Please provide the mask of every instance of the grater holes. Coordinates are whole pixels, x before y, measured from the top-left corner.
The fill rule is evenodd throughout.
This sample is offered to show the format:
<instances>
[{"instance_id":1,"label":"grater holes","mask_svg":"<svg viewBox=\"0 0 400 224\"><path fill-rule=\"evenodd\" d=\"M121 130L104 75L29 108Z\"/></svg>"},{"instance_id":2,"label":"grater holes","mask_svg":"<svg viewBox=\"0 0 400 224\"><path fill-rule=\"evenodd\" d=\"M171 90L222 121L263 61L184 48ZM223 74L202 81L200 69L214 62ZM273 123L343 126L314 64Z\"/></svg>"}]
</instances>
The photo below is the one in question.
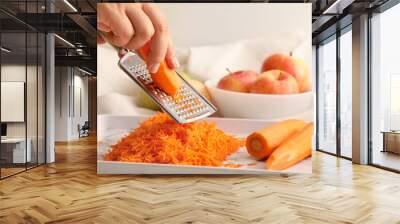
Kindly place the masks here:
<instances>
[{"instance_id":1,"label":"grater holes","mask_svg":"<svg viewBox=\"0 0 400 224\"><path fill-rule=\"evenodd\" d=\"M174 108L176 111L177 115L184 118L185 119L194 117L199 114L200 114L207 108L202 101L197 98L194 91L193 91L185 86L182 86L178 93L179 96L174 100L176 104Z\"/></svg>"},{"instance_id":2,"label":"grater holes","mask_svg":"<svg viewBox=\"0 0 400 224\"><path fill-rule=\"evenodd\" d=\"M175 96L170 96L156 87L147 68L146 64L139 55L130 53L133 55L126 54L128 55L122 60L121 58L120 64L129 75L133 79L157 102L164 111L172 116L178 123L185 123L189 121L193 121L197 118L204 117L214 112L215 110L212 105L209 105L207 101L202 98L197 91L194 90L190 84L183 82Z\"/></svg>"},{"instance_id":3,"label":"grater holes","mask_svg":"<svg viewBox=\"0 0 400 224\"><path fill-rule=\"evenodd\" d=\"M190 88L184 85L182 85L178 91L177 95L173 97L170 96L160 89L153 85L149 85L152 87L152 92L155 97L159 99L159 100L165 107L169 108L170 113L171 113L183 120L191 119L203 114L207 110L207 106L202 100L198 98L197 94Z\"/></svg>"},{"instance_id":4,"label":"grater holes","mask_svg":"<svg viewBox=\"0 0 400 224\"><path fill-rule=\"evenodd\" d=\"M149 84L153 82L149 73L147 69L145 64L140 64L142 65L138 65L129 67L129 71L135 75L139 80L146 84Z\"/></svg>"}]
</instances>

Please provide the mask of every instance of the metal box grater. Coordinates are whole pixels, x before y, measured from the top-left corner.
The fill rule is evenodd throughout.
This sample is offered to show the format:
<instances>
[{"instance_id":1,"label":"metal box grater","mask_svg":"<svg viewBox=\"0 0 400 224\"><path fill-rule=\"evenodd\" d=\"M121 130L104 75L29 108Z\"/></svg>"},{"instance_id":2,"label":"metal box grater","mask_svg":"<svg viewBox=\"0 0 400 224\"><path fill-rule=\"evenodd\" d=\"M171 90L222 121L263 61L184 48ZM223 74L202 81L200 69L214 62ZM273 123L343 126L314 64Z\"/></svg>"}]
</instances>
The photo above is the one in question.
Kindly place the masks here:
<instances>
[{"instance_id":1,"label":"metal box grater","mask_svg":"<svg viewBox=\"0 0 400 224\"><path fill-rule=\"evenodd\" d=\"M120 58L119 65L153 100L178 123L186 123L195 121L207 117L217 111L215 106L210 103L205 97L200 94L180 75L176 72L177 75L181 81L181 86L176 96L170 96L154 85L151 75L148 70L145 62L135 51L128 51Z\"/></svg>"}]
</instances>

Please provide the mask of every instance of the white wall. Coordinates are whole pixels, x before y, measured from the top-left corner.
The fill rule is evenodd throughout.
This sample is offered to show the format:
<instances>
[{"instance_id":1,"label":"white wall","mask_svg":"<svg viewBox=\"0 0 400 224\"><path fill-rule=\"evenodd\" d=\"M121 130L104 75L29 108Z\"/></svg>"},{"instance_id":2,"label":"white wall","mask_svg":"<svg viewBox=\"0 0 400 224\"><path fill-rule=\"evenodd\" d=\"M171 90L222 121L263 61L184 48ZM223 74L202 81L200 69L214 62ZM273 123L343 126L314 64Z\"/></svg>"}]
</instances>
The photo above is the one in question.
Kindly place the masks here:
<instances>
[{"instance_id":1,"label":"white wall","mask_svg":"<svg viewBox=\"0 0 400 224\"><path fill-rule=\"evenodd\" d=\"M82 107L82 116L79 116L81 122L87 121L88 119L88 78L89 77L85 76L80 75L83 73L78 73L80 74L75 74L75 78L74 83L75 86L81 88L81 93L82 99L81 97L82 103L81 101Z\"/></svg>"},{"instance_id":2,"label":"white wall","mask_svg":"<svg viewBox=\"0 0 400 224\"><path fill-rule=\"evenodd\" d=\"M25 70L25 66L15 65L2 65L1 68L1 80L4 81L20 81L25 82L25 76L26 72ZM7 123L7 137L25 137L25 123L23 122L10 122L12 123ZM28 66L28 70L32 69ZM6 108L1 108L2 110Z\"/></svg>"},{"instance_id":3,"label":"white wall","mask_svg":"<svg viewBox=\"0 0 400 224\"><path fill-rule=\"evenodd\" d=\"M80 90L80 103L76 100L78 100L77 95L73 97L75 101L75 105L74 107L75 111L72 121L71 119L72 125L71 134L73 138L77 138L79 134L77 128L78 124L82 126L86 120L87 122L88 120L88 77L85 77L81 76L81 72L77 74L77 70L75 70L74 80L75 92L72 94L79 94L75 91L79 88ZM80 114L79 110L79 106L82 111L81 112Z\"/></svg>"},{"instance_id":4,"label":"white wall","mask_svg":"<svg viewBox=\"0 0 400 224\"><path fill-rule=\"evenodd\" d=\"M78 138L78 124L83 125L84 122L88 120L88 78L81 75L84 75L77 69L69 67L56 67L55 74L56 79L55 104L55 127L56 131L55 136L55 141L69 141ZM79 100L75 96L75 89L82 91L81 92L81 104L82 114L80 114L76 104L80 104L75 100Z\"/></svg>"},{"instance_id":5,"label":"white wall","mask_svg":"<svg viewBox=\"0 0 400 224\"><path fill-rule=\"evenodd\" d=\"M36 67L30 66L25 67L20 65L1 65L1 81L13 81L26 82L25 78L27 70L28 74L36 74ZM7 137L25 137L25 122L7 122ZM33 117L29 117L34 114L29 113L28 114L28 121L36 120L36 113ZM36 88L33 93L28 92L27 95L29 97L36 97ZM27 102L32 102L32 99L27 99ZM6 110L6 108L1 108L2 110ZM36 85L36 82L32 84ZM28 128L32 126L28 125ZM28 134L30 133L28 129ZM36 103L35 105L36 109Z\"/></svg>"},{"instance_id":6,"label":"white wall","mask_svg":"<svg viewBox=\"0 0 400 224\"><path fill-rule=\"evenodd\" d=\"M71 82L70 75L70 71L68 67L56 67L55 70L55 141L68 141L69 137L68 132L69 134L69 118L70 114L69 109L69 87Z\"/></svg>"},{"instance_id":7,"label":"white wall","mask_svg":"<svg viewBox=\"0 0 400 224\"><path fill-rule=\"evenodd\" d=\"M26 83L27 98L26 101L26 108L22 107L23 113L26 109L27 117L27 121L23 122L7 122L7 137L13 138L14 137L25 137L25 134L31 141L32 161L36 162L37 154L39 154L38 158L40 163L44 162L45 131L44 108L44 75L42 72L42 67L20 65L18 64L5 64L1 66L1 81L17 81ZM1 108L1 110L6 110L10 108ZM8 96L2 96L3 98Z\"/></svg>"}]
</instances>

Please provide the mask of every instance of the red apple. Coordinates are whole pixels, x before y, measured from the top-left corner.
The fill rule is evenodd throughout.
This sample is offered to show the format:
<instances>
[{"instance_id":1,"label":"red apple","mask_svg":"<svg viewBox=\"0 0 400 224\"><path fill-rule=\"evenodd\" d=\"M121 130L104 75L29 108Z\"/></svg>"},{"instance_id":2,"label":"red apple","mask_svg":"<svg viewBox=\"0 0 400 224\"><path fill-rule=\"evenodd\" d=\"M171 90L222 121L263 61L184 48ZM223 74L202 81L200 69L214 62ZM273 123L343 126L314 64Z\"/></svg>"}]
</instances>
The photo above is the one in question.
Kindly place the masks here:
<instances>
[{"instance_id":1,"label":"red apple","mask_svg":"<svg viewBox=\"0 0 400 224\"><path fill-rule=\"evenodd\" d=\"M290 56L282 54L274 54L267 58L264 62L262 66L262 72L270 70L274 70L276 69L284 71L294 76L297 81L299 85L299 92L305 92L310 90L310 79L309 68L307 64L303 60Z\"/></svg>"},{"instance_id":2,"label":"red apple","mask_svg":"<svg viewBox=\"0 0 400 224\"><path fill-rule=\"evenodd\" d=\"M293 76L286 72L278 70L270 70L260 74L257 79L250 88L250 93L273 94L290 94L299 93L299 88L298 84L296 80Z\"/></svg>"},{"instance_id":3,"label":"red apple","mask_svg":"<svg viewBox=\"0 0 400 224\"><path fill-rule=\"evenodd\" d=\"M237 71L233 73L231 73L223 77L218 83L217 87L226 90L234 91L239 92L248 92L249 90L250 85L255 81L258 75L258 73L248 70L244 70L246 71Z\"/></svg>"}]
</instances>

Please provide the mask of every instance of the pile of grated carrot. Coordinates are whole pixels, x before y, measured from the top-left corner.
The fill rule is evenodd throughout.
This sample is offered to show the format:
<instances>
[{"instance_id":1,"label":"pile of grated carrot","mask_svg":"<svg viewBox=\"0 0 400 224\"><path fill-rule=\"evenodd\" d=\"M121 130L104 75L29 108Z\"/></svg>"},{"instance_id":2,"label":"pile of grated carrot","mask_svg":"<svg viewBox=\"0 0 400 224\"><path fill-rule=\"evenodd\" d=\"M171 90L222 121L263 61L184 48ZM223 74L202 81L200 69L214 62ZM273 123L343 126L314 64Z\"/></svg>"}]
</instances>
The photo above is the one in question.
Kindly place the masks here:
<instances>
[{"instance_id":1,"label":"pile of grated carrot","mask_svg":"<svg viewBox=\"0 0 400 224\"><path fill-rule=\"evenodd\" d=\"M105 154L104 159L114 161L122 161L152 163L175 164L189 165L212 166L226 166L223 162L229 155L237 151L239 147L244 146L244 140L237 137L225 134L222 130L218 129L214 123L204 121L200 121L186 124L179 124L174 121L167 115L163 113L158 113L145 121L114 145L112 146L110 151Z\"/></svg>"}]
</instances>

